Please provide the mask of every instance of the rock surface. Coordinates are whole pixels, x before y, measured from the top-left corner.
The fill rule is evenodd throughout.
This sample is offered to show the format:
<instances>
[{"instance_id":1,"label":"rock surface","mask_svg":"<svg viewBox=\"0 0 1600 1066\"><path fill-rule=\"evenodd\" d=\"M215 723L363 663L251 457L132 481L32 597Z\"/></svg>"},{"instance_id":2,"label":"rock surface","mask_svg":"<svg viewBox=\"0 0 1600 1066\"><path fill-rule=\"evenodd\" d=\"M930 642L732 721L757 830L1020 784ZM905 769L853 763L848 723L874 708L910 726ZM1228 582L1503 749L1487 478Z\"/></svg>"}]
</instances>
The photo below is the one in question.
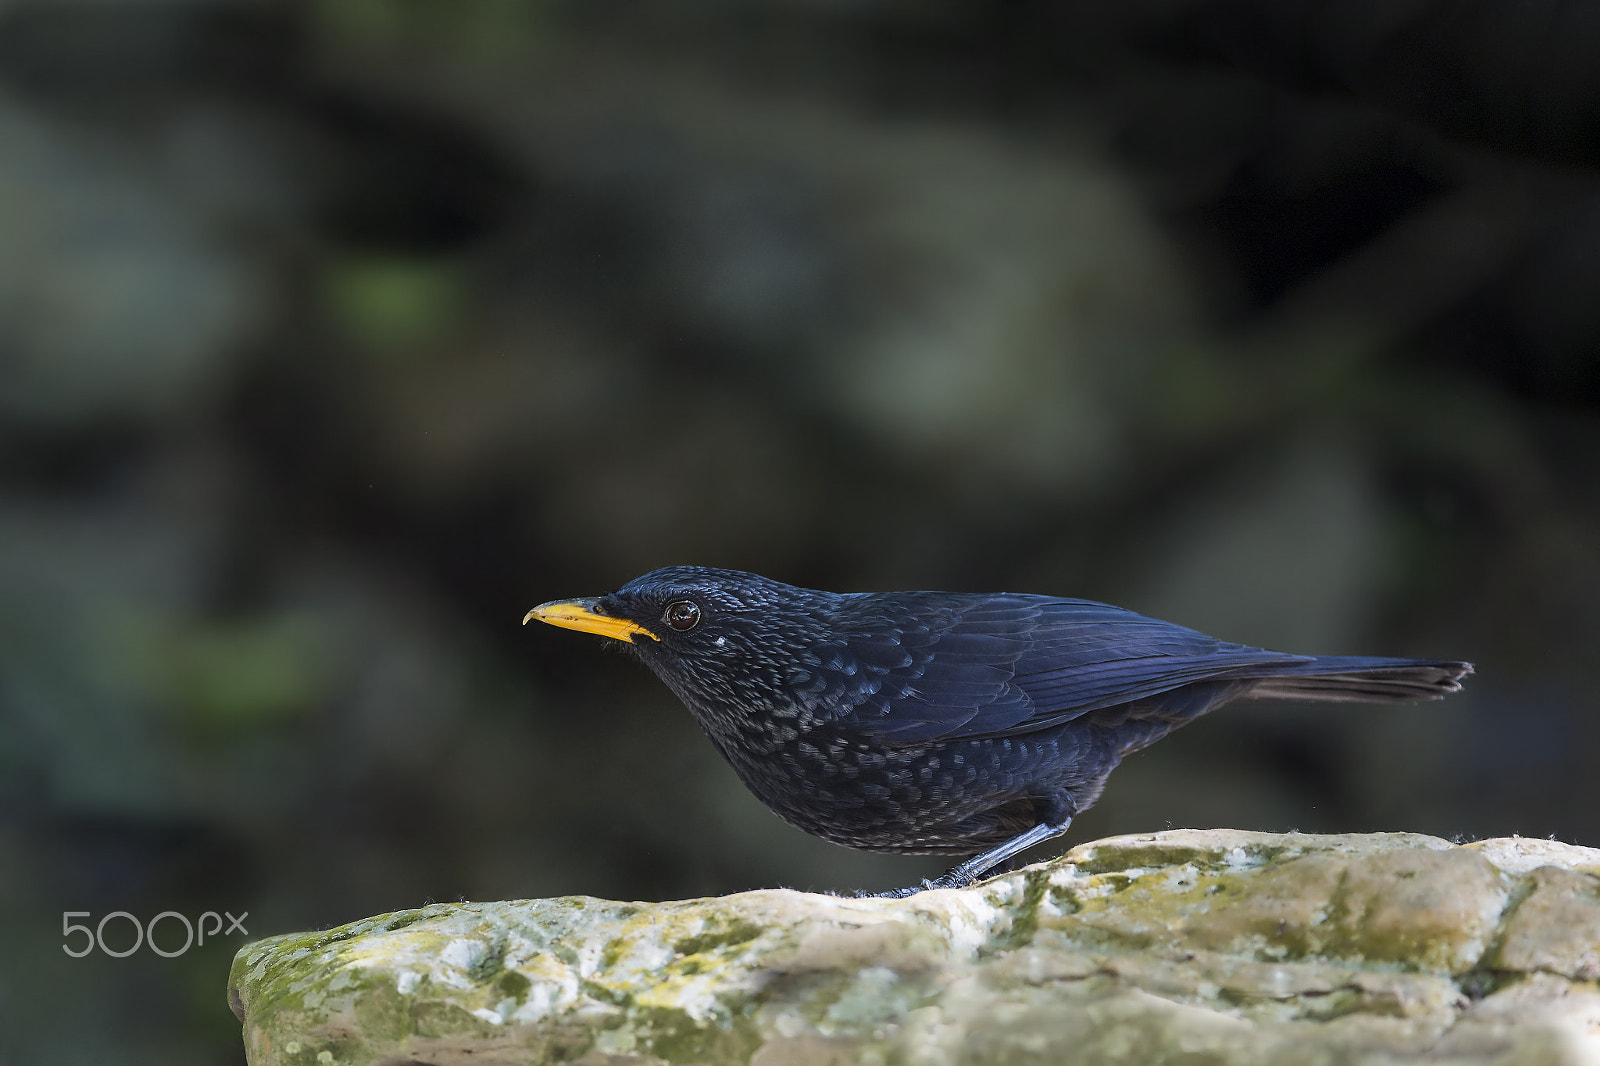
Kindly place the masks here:
<instances>
[{"instance_id":1,"label":"rock surface","mask_svg":"<svg viewBox=\"0 0 1600 1066\"><path fill-rule=\"evenodd\" d=\"M779 890L654 905L581 898L433 906L369 919L324 932L276 936L238 953L229 985L251 1065L496 1064L752 1063L756 1066L864 1063L1370 1064L1600 1064L1600 850L1516 837L1459 845L1420 835L1319 836L1179 830L1086 843L1060 858L960 891L926 892L904 900L850 899Z\"/></svg>"}]
</instances>

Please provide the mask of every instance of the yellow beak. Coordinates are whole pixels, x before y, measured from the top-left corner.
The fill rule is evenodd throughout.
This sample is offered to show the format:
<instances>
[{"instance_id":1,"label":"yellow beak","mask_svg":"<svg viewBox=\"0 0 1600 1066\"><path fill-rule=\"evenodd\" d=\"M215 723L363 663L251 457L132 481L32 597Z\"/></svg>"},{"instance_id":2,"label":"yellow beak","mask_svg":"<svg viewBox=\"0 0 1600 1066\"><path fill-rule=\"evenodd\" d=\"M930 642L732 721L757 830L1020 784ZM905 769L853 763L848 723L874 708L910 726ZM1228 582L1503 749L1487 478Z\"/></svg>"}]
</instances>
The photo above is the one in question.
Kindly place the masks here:
<instances>
[{"instance_id":1,"label":"yellow beak","mask_svg":"<svg viewBox=\"0 0 1600 1066\"><path fill-rule=\"evenodd\" d=\"M555 626L587 632L632 642L635 634L641 634L655 641L661 639L647 629L629 620L600 613L593 598L565 601L554 601L543 604L529 611L523 618L523 624L535 619Z\"/></svg>"}]
</instances>

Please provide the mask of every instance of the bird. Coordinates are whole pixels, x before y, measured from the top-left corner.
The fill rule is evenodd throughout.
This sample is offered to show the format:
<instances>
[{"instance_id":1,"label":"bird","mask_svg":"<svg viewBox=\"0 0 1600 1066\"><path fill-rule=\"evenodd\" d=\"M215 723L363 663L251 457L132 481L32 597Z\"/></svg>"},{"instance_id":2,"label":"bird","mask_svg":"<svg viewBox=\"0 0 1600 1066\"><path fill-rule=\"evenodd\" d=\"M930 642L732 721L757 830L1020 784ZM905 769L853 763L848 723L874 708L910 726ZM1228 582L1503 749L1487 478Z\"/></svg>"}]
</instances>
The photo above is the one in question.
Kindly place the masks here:
<instances>
[{"instance_id":1,"label":"bird","mask_svg":"<svg viewBox=\"0 0 1600 1066\"><path fill-rule=\"evenodd\" d=\"M1061 835L1096 800L1119 762L1189 722L1237 698L1386 703L1455 693L1474 667L1464 661L1290 654L1234 643L1098 601L1035 594L916 591L843 594L803 588L741 571L678 564L653 570L602 596L546 602L522 618L602 636L631 650L679 698L749 791L790 825L837 844L870 852L956 856L964 860L941 877L876 895L904 896L927 889L966 887L1034 845Z\"/></svg>"}]
</instances>

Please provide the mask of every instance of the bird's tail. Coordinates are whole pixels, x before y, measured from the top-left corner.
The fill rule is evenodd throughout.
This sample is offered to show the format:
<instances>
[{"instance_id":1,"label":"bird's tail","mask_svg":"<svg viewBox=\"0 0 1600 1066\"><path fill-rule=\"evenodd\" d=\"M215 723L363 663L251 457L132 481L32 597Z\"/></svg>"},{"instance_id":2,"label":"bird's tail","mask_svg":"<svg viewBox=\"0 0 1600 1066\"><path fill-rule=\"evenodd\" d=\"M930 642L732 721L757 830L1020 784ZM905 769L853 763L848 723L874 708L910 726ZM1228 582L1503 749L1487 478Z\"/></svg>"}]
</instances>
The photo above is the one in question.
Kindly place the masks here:
<instances>
[{"instance_id":1,"label":"bird's tail","mask_svg":"<svg viewBox=\"0 0 1600 1066\"><path fill-rule=\"evenodd\" d=\"M1334 657L1330 656L1275 669L1273 674L1257 681L1246 694L1246 698L1271 698L1326 702L1386 702L1419 699L1436 699L1460 690L1462 679L1474 671L1470 662L1367 657Z\"/></svg>"}]
</instances>

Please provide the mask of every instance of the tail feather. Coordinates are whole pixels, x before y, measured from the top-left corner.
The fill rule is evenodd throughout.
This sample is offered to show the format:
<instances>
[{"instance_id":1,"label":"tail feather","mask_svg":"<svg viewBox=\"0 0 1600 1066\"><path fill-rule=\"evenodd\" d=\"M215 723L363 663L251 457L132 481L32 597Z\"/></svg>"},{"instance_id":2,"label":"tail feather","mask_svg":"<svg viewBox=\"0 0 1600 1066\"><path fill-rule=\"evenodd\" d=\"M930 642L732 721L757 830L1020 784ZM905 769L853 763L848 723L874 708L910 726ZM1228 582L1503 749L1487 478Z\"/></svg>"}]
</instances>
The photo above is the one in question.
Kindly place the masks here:
<instances>
[{"instance_id":1,"label":"tail feather","mask_svg":"<svg viewBox=\"0 0 1600 1066\"><path fill-rule=\"evenodd\" d=\"M1294 664L1256 682L1246 694L1246 698L1261 699L1269 698L1327 702L1386 702L1417 699L1437 699L1460 690L1462 679L1473 672L1473 666L1467 662L1363 657L1319 657L1307 662Z\"/></svg>"}]
</instances>

